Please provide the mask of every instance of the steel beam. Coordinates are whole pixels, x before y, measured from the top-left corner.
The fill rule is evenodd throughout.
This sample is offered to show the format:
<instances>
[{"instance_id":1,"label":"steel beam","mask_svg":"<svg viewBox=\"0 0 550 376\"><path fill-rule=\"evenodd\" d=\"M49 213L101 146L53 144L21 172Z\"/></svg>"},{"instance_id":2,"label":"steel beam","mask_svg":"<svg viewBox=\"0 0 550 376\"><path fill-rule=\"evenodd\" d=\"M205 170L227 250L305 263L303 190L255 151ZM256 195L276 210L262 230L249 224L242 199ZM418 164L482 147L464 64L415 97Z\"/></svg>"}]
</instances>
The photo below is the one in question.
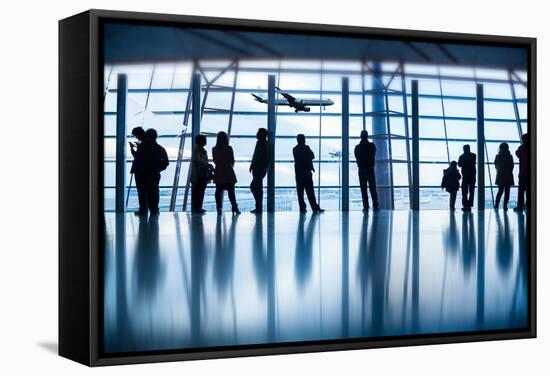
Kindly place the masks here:
<instances>
[{"instance_id":1,"label":"steel beam","mask_svg":"<svg viewBox=\"0 0 550 376\"><path fill-rule=\"evenodd\" d=\"M485 233L485 212L481 210L478 214L477 223L477 249L471 250L475 256L477 250L476 271L477 290L476 297L476 322L478 330L483 330L485 327L485 289L486 285L485 264L486 264L485 259L486 252L485 245L486 240ZM507 220L506 216L504 220ZM502 252L502 249L498 250Z\"/></svg>"},{"instance_id":2,"label":"steel beam","mask_svg":"<svg viewBox=\"0 0 550 376\"><path fill-rule=\"evenodd\" d=\"M200 127L202 110L201 105L201 73L194 73L192 83L192 102L191 145L191 153L194 149L196 144L195 137L200 134ZM187 204L190 184L191 168L191 164L190 162L186 184L184 196L183 211L187 211Z\"/></svg>"},{"instance_id":3,"label":"steel beam","mask_svg":"<svg viewBox=\"0 0 550 376\"><path fill-rule=\"evenodd\" d=\"M125 207L126 172L126 142L127 138L126 125L126 116L127 98L128 82L126 74L118 74L117 81L117 106L116 129L116 170L115 208L116 212L125 212Z\"/></svg>"},{"instance_id":4,"label":"steel beam","mask_svg":"<svg viewBox=\"0 0 550 376\"><path fill-rule=\"evenodd\" d=\"M194 150L196 144L195 137L200 134L201 112L200 102L201 90L201 77L199 73L195 73L192 86L192 117L191 140L191 150Z\"/></svg>"},{"instance_id":5,"label":"steel beam","mask_svg":"<svg viewBox=\"0 0 550 376\"><path fill-rule=\"evenodd\" d=\"M269 150L271 165L268 171L267 178L267 211L271 212L275 211L275 149L276 127L275 98L275 83L276 75L268 75L268 103L267 122Z\"/></svg>"},{"instance_id":6,"label":"steel beam","mask_svg":"<svg viewBox=\"0 0 550 376\"><path fill-rule=\"evenodd\" d=\"M341 142L342 161L341 178L341 187L342 191L341 196L341 211L349 211L349 77L342 77L342 114L341 135L342 133Z\"/></svg>"},{"instance_id":7,"label":"steel beam","mask_svg":"<svg viewBox=\"0 0 550 376\"><path fill-rule=\"evenodd\" d=\"M392 209L391 184L391 158L389 150L390 136L387 128L385 108L385 97L384 95L385 87L382 81L383 77L380 63L374 63L369 70L372 74L372 112L381 114L372 116L372 137L376 146L376 157L375 172L378 185L378 191L379 205L381 209ZM382 188L382 186L387 186L390 188Z\"/></svg>"},{"instance_id":8,"label":"steel beam","mask_svg":"<svg viewBox=\"0 0 550 376\"><path fill-rule=\"evenodd\" d=\"M484 117L483 84L477 84L476 87L477 117L477 175L478 197L478 210L485 210L485 145L484 122Z\"/></svg>"},{"instance_id":9,"label":"steel beam","mask_svg":"<svg viewBox=\"0 0 550 376\"><path fill-rule=\"evenodd\" d=\"M412 98L411 102L412 106L412 196L410 199L410 208L413 210L419 210L419 196L420 198L419 189L419 115L418 88L418 80L411 80L412 92Z\"/></svg>"},{"instance_id":10,"label":"steel beam","mask_svg":"<svg viewBox=\"0 0 550 376\"><path fill-rule=\"evenodd\" d=\"M406 80L405 75L404 66L403 62L400 62L401 87L402 91L402 99L403 113L405 133L406 150L407 162L407 170L409 201L412 196L412 182L411 159L411 152L409 132L409 125L408 106L407 101Z\"/></svg>"},{"instance_id":11,"label":"steel beam","mask_svg":"<svg viewBox=\"0 0 550 376\"><path fill-rule=\"evenodd\" d=\"M183 128L181 134L175 137L179 137L179 141L178 154L176 161L175 171L169 210L171 211L175 211L178 190L181 170L181 166L183 159L183 155L185 146L185 142L187 137L189 114L190 114L192 91L189 89L186 101L186 108L183 123ZM192 72L195 72L196 63L193 63ZM191 76L190 85L189 83L190 89L192 86L193 76Z\"/></svg>"}]
</instances>

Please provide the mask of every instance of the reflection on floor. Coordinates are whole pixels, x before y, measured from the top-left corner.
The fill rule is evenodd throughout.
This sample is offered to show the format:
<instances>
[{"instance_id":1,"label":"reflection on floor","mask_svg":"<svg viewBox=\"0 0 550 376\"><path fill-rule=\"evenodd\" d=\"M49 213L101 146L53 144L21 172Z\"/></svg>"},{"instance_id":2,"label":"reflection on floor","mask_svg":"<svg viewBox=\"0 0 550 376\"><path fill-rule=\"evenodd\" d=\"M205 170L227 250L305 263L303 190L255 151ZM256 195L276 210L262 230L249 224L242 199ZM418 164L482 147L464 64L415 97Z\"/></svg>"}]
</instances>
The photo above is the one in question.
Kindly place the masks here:
<instances>
[{"instance_id":1,"label":"reflection on floor","mask_svg":"<svg viewBox=\"0 0 550 376\"><path fill-rule=\"evenodd\" d=\"M383 211L373 214L330 212L318 215L281 212L256 216L247 213L233 218L229 212L218 218L213 212L202 216L183 213L162 213L157 217L136 217L131 214L105 213L106 237L104 287L104 348L106 352L154 350L266 343L526 327L527 320L526 217L524 213L484 211L467 214L433 210L417 212L399 211Z\"/></svg>"}]
</instances>

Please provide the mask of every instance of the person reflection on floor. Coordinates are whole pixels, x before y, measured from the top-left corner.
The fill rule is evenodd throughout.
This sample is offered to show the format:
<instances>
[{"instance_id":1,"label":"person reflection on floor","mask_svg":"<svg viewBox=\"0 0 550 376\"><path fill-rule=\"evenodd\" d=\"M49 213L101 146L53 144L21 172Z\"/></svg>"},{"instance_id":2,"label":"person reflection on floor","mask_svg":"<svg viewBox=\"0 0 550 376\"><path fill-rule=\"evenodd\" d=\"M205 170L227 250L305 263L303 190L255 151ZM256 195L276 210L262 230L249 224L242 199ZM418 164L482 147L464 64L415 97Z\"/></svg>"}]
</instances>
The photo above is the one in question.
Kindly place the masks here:
<instances>
[{"instance_id":1,"label":"person reflection on floor","mask_svg":"<svg viewBox=\"0 0 550 376\"><path fill-rule=\"evenodd\" d=\"M462 214L462 258L464 275L467 276L472 270L474 265L476 252L476 246L475 225L473 222L473 214L468 212Z\"/></svg>"},{"instance_id":2,"label":"person reflection on floor","mask_svg":"<svg viewBox=\"0 0 550 376\"><path fill-rule=\"evenodd\" d=\"M166 267L161 257L160 247L159 224L159 216L153 216L148 217L144 216L140 216L135 248L135 259L134 257L136 276L136 281L135 292L147 305L151 304L158 292L159 286L162 285Z\"/></svg>"},{"instance_id":3,"label":"person reflection on floor","mask_svg":"<svg viewBox=\"0 0 550 376\"><path fill-rule=\"evenodd\" d=\"M317 228L317 220L318 216L311 216L307 225L307 227L305 226L306 216L302 215L299 218L298 226L296 234L295 253L295 274L297 286L302 290L303 290L311 275L313 257L314 235Z\"/></svg>"},{"instance_id":4,"label":"person reflection on floor","mask_svg":"<svg viewBox=\"0 0 550 376\"><path fill-rule=\"evenodd\" d=\"M213 268L214 268L214 281L218 291L218 299L222 302L229 295L230 291L233 287L233 280L235 268L236 233L238 221L238 216L231 217L229 227L226 222L226 218L222 216L216 217L215 238L215 252Z\"/></svg>"},{"instance_id":5,"label":"person reflection on floor","mask_svg":"<svg viewBox=\"0 0 550 376\"><path fill-rule=\"evenodd\" d=\"M443 235L443 239L444 247L450 254L455 255L458 253L459 245L458 231L457 224L454 212L450 212L449 217L449 225L446 231Z\"/></svg>"},{"instance_id":6,"label":"person reflection on floor","mask_svg":"<svg viewBox=\"0 0 550 376\"><path fill-rule=\"evenodd\" d=\"M503 273L509 273L512 265L513 255L513 243L512 234L510 230L510 225L508 215L507 213L501 214L497 212L496 217L497 232L496 243L497 263L499 270ZM503 215L503 218L500 216Z\"/></svg>"}]
</instances>

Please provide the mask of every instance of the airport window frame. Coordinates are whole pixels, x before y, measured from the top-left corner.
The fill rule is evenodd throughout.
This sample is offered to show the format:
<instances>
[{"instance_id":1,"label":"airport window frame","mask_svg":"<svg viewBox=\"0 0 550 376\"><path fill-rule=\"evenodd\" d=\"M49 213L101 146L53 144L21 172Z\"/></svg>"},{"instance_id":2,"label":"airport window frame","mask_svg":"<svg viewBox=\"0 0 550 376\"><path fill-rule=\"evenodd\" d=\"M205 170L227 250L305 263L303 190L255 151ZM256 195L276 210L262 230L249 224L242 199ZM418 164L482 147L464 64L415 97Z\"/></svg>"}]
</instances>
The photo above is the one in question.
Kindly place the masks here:
<instances>
[{"instance_id":1,"label":"airport window frame","mask_svg":"<svg viewBox=\"0 0 550 376\"><path fill-rule=\"evenodd\" d=\"M455 142L475 144L477 138L457 137L447 137L448 122L470 123L475 130L475 95L446 94L444 84L454 83L469 85L475 93L475 85L479 83L490 89L492 85L502 85L509 93L504 97L491 96L482 98L484 103L507 105L515 117L484 118L486 123L515 125L519 130L516 140L506 139L486 138L485 159L488 193L487 208L494 206L495 193L493 155L489 155L487 145L509 142L512 151L519 145L523 131L523 124L528 122L528 118L522 115L518 105L523 104L528 105L527 97L517 97L515 85L521 85L527 90L528 82L519 78L527 73L510 70L485 71L485 76L477 74L477 68L470 66L461 66L460 70L471 70L471 74L452 74L442 75L440 70L453 71L447 66L427 63L421 64L396 63L391 62L381 62L380 80L389 87L395 83L399 83L403 91L388 89L386 94L388 99L402 97L401 111L392 111L389 100L385 100L384 110L393 112L382 116L391 122L395 119L404 121L403 128L408 127L404 134L376 135L387 143L390 138L392 143L404 142L410 149L411 139L411 83L413 79L419 80L419 101L426 100L438 102L440 107L438 114L427 115L420 112L420 131L422 131L422 121L433 121L442 122L444 137L419 137L419 143L435 143L446 147L447 161L421 158L419 162L421 171L437 165L444 169L452 159L458 159L458 155L450 156L449 142ZM319 67L284 67L291 59L269 60L272 67L258 66L250 59L243 59L245 67L240 66L241 60L235 59L227 62L205 61L187 62L189 72L186 76L191 77L193 73L200 72L204 79L211 78L219 79L229 74L228 81L234 76L234 87L202 85L201 94L208 98L208 93L232 93L246 95L253 93L263 95L267 94L267 75L275 74L278 83L281 79L281 75L300 74L319 80L319 89L307 88L290 88L284 91L296 96L303 95L312 98L334 96L339 102L342 91L334 88L323 90L324 78L332 76L337 80L343 77L354 77L361 81L361 90L351 88L349 92L350 99L359 99L362 104L362 112L350 111L350 120L360 118L365 130L369 121L372 130L372 122L376 114L367 112L368 105L375 94L367 85L375 80L372 68L373 61L350 60L344 63L357 63L359 69L339 69L333 67L338 63L331 62L332 68L324 68L324 61L318 60ZM340 120L342 115L341 109L324 113L321 107L318 112L306 112L276 111L276 116L290 117L296 119L311 118L319 123L318 134L306 136L318 145L314 150L316 157L314 163L317 171L314 177L316 192L321 205L323 205L324 192L337 192L337 206L330 209L339 210L343 186L340 184L322 184L323 167L341 160L323 158L322 143L327 140L336 140L341 142L342 135L322 135L323 120L328 117ZM167 65L173 65L171 87L152 87L156 77L157 64L138 65L139 75L143 75L141 85L128 88L128 94L141 94L145 103L143 112L147 111L150 94L180 95L184 93L186 99L191 93L191 85L180 84L176 89L172 86L181 62L176 61ZM227 111L216 108L208 108L206 100L201 107L201 117L245 117L252 116L267 119L267 105L264 111L241 110L232 108ZM251 88L238 86L238 73L248 73L265 75L264 87ZM107 100L110 95L116 96L117 90L113 88L111 76L119 66L109 65L105 67L104 99ZM474 109L471 114L448 115L448 101L461 104L473 102ZM184 108L186 100L182 96L178 108L150 111L157 116L184 116L189 107ZM296 209L296 198L293 184L280 185L275 181L275 190L290 194L290 209ZM395 178L393 168L395 164L405 164L409 169L412 162L410 158L400 159L393 158L390 147L389 161L391 174L391 182ZM439 188L438 181L432 178L429 183L421 179L419 189L433 194ZM409 177L409 184L391 184L391 187L380 185L381 189L393 187L392 192L397 189L407 194L408 200L411 183ZM423 92L422 87L427 80L439 87L439 93ZM177 128L170 134L160 134L160 140L178 140L181 134ZM232 139L248 139L255 140L255 128L251 128L248 134L230 135ZM189 191L189 184L185 182L186 166L182 170L183 178L177 186L178 191ZM238 181L236 188L242 198L248 188L248 181ZM132 192L135 201L135 188L130 177L127 187L126 205L128 209L129 197ZM437 70L437 74L431 73L414 73L414 65ZM356 174L353 153L353 145L350 145L349 169ZM174 211L190 211L190 205L176 203ZM446 209L446 193L443 193L444 199L436 206L422 208ZM292 159L277 158L277 147L275 164L293 164ZM294 139L294 136L277 134L276 140ZM162 190L174 190L175 185L160 184ZM354 190L357 197L359 184L349 184L349 191ZM348 141L358 142L359 136L351 133ZM212 184L207 189L207 198L213 199ZM237 164L249 164L251 159L240 159L236 160ZM350 209L355 210L362 209L358 199ZM105 116L116 116L116 111L105 111ZM508 78L493 78L494 71ZM105 185L104 189L112 191L115 185ZM212 142L215 138L215 134L205 134ZM407 65L413 65L413 73L408 73ZM188 140L186 150L190 156L190 143ZM104 135L105 139L113 139L115 135ZM397 208L407 209L406 202ZM114 159L106 159L106 163L114 163ZM278 206L289 208L288 202ZM276 194L276 203L283 198ZM517 195L511 194L511 204ZM338 180L341 180L341 171L339 167ZM392 207L396 204L392 193ZM177 158L171 158L171 162L177 162ZM142 125L147 125L143 118ZM123 68L120 73L126 73ZM175 126L183 127L181 123ZM187 201L182 197L180 201Z\"/></svg>"}]
</instances>

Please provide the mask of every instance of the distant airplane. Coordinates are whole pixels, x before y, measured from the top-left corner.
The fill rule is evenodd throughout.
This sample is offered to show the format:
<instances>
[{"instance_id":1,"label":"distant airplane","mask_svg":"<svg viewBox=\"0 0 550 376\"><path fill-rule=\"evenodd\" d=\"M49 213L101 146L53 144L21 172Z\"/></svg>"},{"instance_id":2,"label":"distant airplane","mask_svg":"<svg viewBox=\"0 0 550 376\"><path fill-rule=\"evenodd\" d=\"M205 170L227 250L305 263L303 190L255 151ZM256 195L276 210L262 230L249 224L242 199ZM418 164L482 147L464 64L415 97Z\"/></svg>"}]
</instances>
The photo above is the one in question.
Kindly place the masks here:
<instances>
[{"instance_id":1,"label":"distant airplane","mask_svg":"<svg viewBox=\"0 0 550 376\"><path fill-rule=\"evenodd\" d=\"M310 106L323 106L323 108L333 105L335 103L330 99L303 99L297 98L287 93L281 92L281 95L286 99L276 99L274 102L276 106L288 106L295 109L295 112L303 111L306 112L310 112ZM257 102L268 104L268 100L256 94L251 94ZM281 91L280 87L276 87L277 90Z\"/></svg>"}]
</instances>

